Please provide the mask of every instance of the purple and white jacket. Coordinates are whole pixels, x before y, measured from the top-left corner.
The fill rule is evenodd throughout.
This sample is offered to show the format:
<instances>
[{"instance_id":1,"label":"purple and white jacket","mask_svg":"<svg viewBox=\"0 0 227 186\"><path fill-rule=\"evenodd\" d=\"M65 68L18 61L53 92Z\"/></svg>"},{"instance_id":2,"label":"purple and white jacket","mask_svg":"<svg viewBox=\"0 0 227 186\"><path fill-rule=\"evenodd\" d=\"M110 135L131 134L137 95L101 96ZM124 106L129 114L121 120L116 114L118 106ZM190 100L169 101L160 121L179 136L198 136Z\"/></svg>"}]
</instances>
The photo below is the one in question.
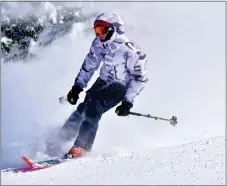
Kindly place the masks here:
<instances>
[{"instance_id":1,"label":"purple and white jacket","mask_svg":"<svg viewBox=\"0 0 227 186\"><path fill-rule=\"evenodd\" d=\"M148 80L147 75L147 70L146 66L147 60L145 52L137 45L132 41L125 37L124 33L119 34L116 32L113 40L106 42L102 42L97 38L94 39L90 48L89 52L85 58L81 68L75 80L76 85L82 88L86 87L88 82L91 78L94 73L99 67L101 62L102 64L99 77L103 80L109 84L116 82L120 83L126 86L127 90L124 99L125 100L133 104L135 98L140 92L144 87Z\"/></svg>"}]
</instances>

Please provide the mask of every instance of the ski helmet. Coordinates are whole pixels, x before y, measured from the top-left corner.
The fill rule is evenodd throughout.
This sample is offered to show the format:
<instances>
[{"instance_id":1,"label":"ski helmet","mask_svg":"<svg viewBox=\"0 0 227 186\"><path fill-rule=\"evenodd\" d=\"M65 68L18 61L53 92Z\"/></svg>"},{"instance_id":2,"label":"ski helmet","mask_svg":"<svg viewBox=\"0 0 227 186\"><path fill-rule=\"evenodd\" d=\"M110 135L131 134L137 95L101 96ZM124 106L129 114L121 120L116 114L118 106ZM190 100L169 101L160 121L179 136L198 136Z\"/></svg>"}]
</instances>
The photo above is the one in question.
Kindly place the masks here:
<instances>
[{"instance_id":1,"label":"ski helmet","mask_svg":"<svg viewBox=\"0 0 227 186\"><path fill-rule=\"evenodd\" d=\"M124 32L123 27L122 25L124 24L119 15L118 14L108 13L101 13L96 19L94 23L94 29L97 36L100 40L102 42L104 42L110 40L114 40L114 37L115 39L117 33L119 34L123 34Z\"/></svg>"}]
</instances>

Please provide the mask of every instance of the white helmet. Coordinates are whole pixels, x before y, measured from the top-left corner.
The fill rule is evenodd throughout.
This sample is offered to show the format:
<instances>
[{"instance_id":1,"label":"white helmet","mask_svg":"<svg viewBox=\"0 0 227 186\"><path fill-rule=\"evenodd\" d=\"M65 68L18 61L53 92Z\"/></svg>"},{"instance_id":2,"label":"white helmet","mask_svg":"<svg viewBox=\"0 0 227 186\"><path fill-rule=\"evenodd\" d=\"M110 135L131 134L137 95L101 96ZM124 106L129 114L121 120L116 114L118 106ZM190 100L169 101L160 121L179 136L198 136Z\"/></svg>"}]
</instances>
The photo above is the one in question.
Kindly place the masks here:
<instances>
[{"instance_id":1,"label":"white helmet","mask_svg":"<svg viewBox=\"0 0 227 186\"><path fill-rule=\"evenodd\" d=\"M123 25L124 23L119 15L120 14L111 13L107 13L105 12L96 17L95 21L97 20L101 20L105 21L114 25L114 24L118 24Z\"/></svg>"},{"instance_id":2,"label":"white helmet","mask_svg":"<svg viewBox=\"0 0 227 186\"><path fill-rule=\"evenodd\" d=\"M98 16L97 17L94 22L94 26L95 28L100 27L107 27L106 34L112 29L114 31L110 32L111 36L107 38L109 39L108 40L114 40L117 36L117 34L124 34L124 30L123 25L124 23L119 15L114 13L108 13L104 12ZM105 42L106 40L105 40L101 42Z\"/></svg>"}]
</instances>

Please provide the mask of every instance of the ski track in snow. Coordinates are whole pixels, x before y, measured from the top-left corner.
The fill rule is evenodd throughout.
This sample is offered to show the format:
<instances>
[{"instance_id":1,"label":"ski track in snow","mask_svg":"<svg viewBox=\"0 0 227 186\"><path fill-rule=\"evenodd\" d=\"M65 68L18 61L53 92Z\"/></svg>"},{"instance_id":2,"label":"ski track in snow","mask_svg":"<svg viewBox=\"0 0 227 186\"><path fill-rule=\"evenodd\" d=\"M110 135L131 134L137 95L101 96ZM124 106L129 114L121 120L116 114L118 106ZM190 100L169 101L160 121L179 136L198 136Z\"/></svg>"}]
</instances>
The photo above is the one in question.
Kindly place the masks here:
<instances>
[{"instance_id":1,"label":"ski track in snow","mask_svg":"<svg viewBox=\"0 0 227 186\"><path fill-rule=\"evenodd\" d=\"M218 137L186 144L165 148L161 148L147 152L144 151L131 153L125 156L117 156L107 157L100 155L93 157L85 157L81 159L71 160L51 168L30 173L2 173L2 184L18 185L39 184L47 185L52 184L67 184L71 185L88 184L96 185L101 184L128 184L132 185L137 184L184 184L225 185L225 137Z\"/></svg>"}]
</instances>

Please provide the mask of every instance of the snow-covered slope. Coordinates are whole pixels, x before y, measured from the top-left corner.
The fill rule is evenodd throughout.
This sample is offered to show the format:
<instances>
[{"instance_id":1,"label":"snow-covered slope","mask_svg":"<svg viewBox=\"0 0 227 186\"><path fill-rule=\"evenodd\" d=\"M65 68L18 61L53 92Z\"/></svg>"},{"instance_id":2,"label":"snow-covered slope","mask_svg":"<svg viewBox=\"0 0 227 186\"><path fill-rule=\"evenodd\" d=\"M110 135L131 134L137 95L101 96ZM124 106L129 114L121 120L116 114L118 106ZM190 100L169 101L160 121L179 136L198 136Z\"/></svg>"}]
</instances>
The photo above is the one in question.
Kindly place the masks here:
<instances>
[{"instance_id":1,"label":"snow-covered slope","mask_svg":"<svg viewBox=\"0 0 227 186\"><path fill-rule=\"evenodd\" d=\"M91 185L109 184L113 185L118 184L136 185L143 184L154 185L158 184L167 185L225 185L225 138L220 136L219 138L215 138L191 143L167 148L162 148L151 151L144 151L118 156L93 155L64 163L51 168L35 172L23 174L2 173L2 184L13 185L25 185L40 184L45 185L54 184L74 185L93 184Z\"/></svg>"},{"instance_id":2,"label":"snow-covered slope","mask_svg":"<svg viewBox=\"0 0 227 186\"><path fill-rule=\"evenodd\" d=\"M137 173L139 179L134 183L139 183L146 171L146 167L142 167L146 161L139 161L139 157L128 161L126 157L141 151L140 157L153 156L160 162L165 161L164 151L155 149L164 148L213 137L225 136L225 42L225 3L186 2L182 3L151 3L88 2L66 3L69 7L76 6L82 7L85 14L90 14L106 11L118 12L125 22L125 31L128 36L142 46L147 53L149 81L147 85L136 100L132 111L169 118L175 114L179 120L179 125L174 127L163 121L157 121L150 119L133 116L125 117L117 117L113 109L103 115L94 146L94 153L101 156L109 155L112 164L119 159L119 163L113 166L119 170L124 165L129 172L134 178L133 171ZM1 138L2 168L19 167L24 165L20 159L22 155L38 160L47 158L42 154L45 139L53 135L56 130L61 126L76 107L68 104L62 105L58 104L58 97L67 94L89 48L94 35L91 29L94 17L90 17L83 22L75 23L69 33L55 40L48 46L39 48L35 44L30 48L36 57L28 61L5 64L1 63ZM16 3L8 2L7 11L19 16L30 11L42 16L47 11L53 17L56 6L44 3L45 8L41 8L38 1L33 7L26 5L21 2ZM105 172L105 167L109 165L107 160L98 159L94 156L74 163L82 169L93 175L97 170L101 170L102 180L112 179L108 176L117 172ZM46 171L53 171L50 178L52 183L56 183L54 178L65 174L57 171L66 170L61 168L75 166L73 162ZM210 161L219 165L215 155L215 150L209 146L209 150L196 154L208 157L208 153L215 156L210 156ZM188 162L187 158L195 156L187 156L170 147L167 151L175 157L176 153L182 157L182 165ZM8 182L10 177L17 178L21 181L26 180L26 175L13 175L3 174L1 178ZM157 172L152 172L152 177L158 179L159 183L164 182L163 176L157 176L160 172L166 170L156 168ZM136 160L141 171L140 176L133 165ZM87 173L78 169L76 173L78 177ZM97 77L99 73L96 73L89 84L88 89ZM69 171L71 182L77 182L72 176L73 172ZM123 173L126 179L125 183L131 183L129 177ZM61 178L61 184L68 183L68 179ZM199 152L201 146L195 144L194 149ZM85 91L80 95L80 102L85 97ZM224 153L224 141L219 149ZM195 169L191 168L192 174L197 174ZM32 173L34 181L39 177ZM190 185L191 181L188 178L185 183ZM89 169L90 164L97 168ZM46 176L45 171L38 174ZM99 163L105 166L99 169ZM54 3L61 6L65 3ZM171 164L167 163L168 171ZM173 182L175 177L169 177ZM191 145L186 149L192 149ZM185 171L186 176L190 172ZM122 155L126 154L125 160ZM84 165L83 161L89 162Z\"/></svg>"}]
</instances>

